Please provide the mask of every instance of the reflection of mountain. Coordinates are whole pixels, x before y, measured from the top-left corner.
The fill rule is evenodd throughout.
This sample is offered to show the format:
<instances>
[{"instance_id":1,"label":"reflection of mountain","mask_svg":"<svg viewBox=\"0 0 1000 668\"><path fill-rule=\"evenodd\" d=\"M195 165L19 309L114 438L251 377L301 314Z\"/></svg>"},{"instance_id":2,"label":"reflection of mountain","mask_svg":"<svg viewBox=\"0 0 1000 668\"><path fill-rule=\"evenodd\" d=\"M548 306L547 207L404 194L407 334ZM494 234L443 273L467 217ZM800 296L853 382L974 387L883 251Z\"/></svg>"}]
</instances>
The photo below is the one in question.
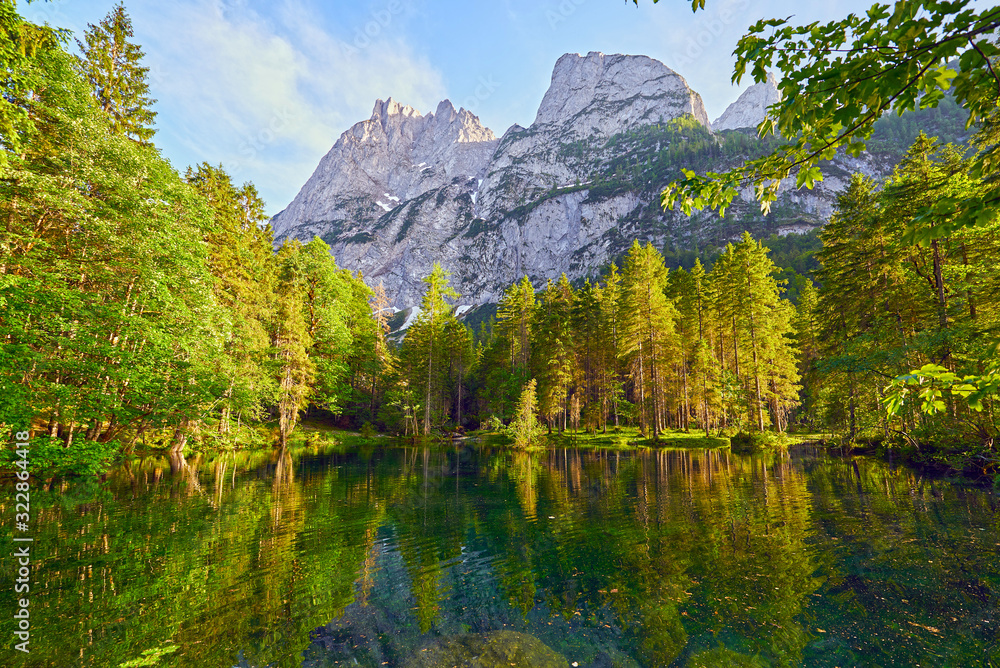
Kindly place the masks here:
<instances>
[{"instance_id":1,"label":"reflection of mountain","mask_svg":"<svg viewBox=\"0 0 1000 668\"><path fill-rule=\"evenodd\" d=\"M464 448L368 448L327 452L241 453L192 458L172 476L167 459L140 461L113 473L99 499L70 485L56 497L41 495L37 542L59 548L45 556L49 588L37 593L37 615L56 636L39 638L38 658L49 665L76 665L81 655L94 665L118 665L148 650L168 653L172 665L315 668L337 665L406 665L406 657L425 647L503 630L526 634L583 666L720 665L758 656L769 665L858 665L873 656L890 656L903 666L934 662L931 652L958 665L975 665L994 640L990 627L1000 574L992 546L1000 541L989 494L937 483L934 489L908 472L861 460L856 473L850 463L782 454L750 458L713 451L600 451L565 448L530 454L468 443ZM938 635L906 623L911 621L951 632ZM10 568L10 556L0 555L0 568ZM200 480L200 492L189 494L191 481Z\"/></svg>"}]
</instances>

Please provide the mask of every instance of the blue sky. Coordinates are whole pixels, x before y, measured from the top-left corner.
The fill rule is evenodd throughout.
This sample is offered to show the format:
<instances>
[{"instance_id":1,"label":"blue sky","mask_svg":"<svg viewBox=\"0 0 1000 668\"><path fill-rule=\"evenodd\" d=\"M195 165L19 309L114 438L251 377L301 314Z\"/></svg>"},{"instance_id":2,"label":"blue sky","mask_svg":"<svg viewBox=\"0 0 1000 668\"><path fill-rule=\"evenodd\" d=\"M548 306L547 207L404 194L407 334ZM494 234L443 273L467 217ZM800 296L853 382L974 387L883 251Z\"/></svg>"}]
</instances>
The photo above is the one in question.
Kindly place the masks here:
<instances>
[{"instance_id":1,"label":"blue sky","mask_svg":"<svg viewBox=\"0 0 1000 668\"><path fill-rule=\"evenodd\" d=\"M693 14L688 0L640 0L639 7L626 0L340 0L326 3L319 0L133 0L125 5L133 21L136 41L144 48L158 118L155 142L178 170L203 161L224 165L238 182L254 181L273 215L286 206L342 132L369 117L376 98L393 97L425 114L433 111L442 98L470 109L499 136L513 123L529 125L547 88L555 60L564 53L596 51L648 55L676 70L702 95L710 118L715 120L751 81L731 86L732 52L739 37L756 19L793 16L794 23L835 20L851 12L863 12L871 3L854 0L822 2L738 0L708 0L706 10ZM59 0L18 5L28 19L70 29L80 36L89 23L97 23L114 7L114 0Z\"/></svg>"}]
</instances>

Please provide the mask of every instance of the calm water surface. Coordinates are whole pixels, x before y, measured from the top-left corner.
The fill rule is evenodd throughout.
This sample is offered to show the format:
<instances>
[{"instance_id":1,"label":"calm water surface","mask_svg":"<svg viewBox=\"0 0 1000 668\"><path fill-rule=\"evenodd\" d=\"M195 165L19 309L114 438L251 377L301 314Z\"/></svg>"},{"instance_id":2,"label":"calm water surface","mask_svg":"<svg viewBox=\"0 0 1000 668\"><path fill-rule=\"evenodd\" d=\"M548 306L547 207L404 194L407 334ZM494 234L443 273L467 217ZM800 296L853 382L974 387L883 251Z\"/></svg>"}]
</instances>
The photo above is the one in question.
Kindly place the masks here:
<instances>
[{"instance_id":1,"label":"calm water surface","mask_svg":"<svg viewBox=\"0 0 1000 668\"><path fill-rule=\"evenodd\" d=\"M524 647L495 665L664 666L1000 666L1000 527L996 494L931 480L877 461L828 459L807 449L763 456L735 456L726 450L606 451L563 449L528 454L471 442L460 447L315 448L289 453L232 454L186 460L142 459L114 471L105 482L64 484L44 493L35 482L30 656L11 651L14 562L7 549L0 556L0 607L4 612L3 666L194 667L456 666L460 654L491 656L481 642ZM1 505L7 546L14 509L8 480Z\"/></svg>"}]
</instances>

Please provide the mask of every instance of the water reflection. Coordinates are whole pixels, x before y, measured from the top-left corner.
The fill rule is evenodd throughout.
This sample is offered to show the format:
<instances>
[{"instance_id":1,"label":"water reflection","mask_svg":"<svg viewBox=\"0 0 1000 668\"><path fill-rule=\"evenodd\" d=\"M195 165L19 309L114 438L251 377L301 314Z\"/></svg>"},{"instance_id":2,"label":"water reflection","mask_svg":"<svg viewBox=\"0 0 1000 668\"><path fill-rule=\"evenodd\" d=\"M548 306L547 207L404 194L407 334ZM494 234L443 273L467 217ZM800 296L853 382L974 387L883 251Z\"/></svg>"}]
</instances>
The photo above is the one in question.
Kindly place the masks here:
<instances>
[{"instance_id":1,"label":"water reflection","mask_svg":"<svg viewBox=\"0 0 1000 668\"><path fill-rule=\"evenodd\" d=\"M876 462L831 460L804 450L745 458L722 450L590 451L566 448L526 454L467 442L454 448L370 447L351 451L335 448L137 460L117 469L101 487L62 484L34 498L37 524L32 612L33 646L24 666L250 666L417 665L417 655L455 662L460 648L487 653L490 642L518 643L526 656L561 656L582 666L751 665L996 665L1000 536L994 495L934 481ZM13 586L3 587L2 605L13 608ZM14 570L6 554L0 564L4 578Z\"/></svg>"}]
</instances>

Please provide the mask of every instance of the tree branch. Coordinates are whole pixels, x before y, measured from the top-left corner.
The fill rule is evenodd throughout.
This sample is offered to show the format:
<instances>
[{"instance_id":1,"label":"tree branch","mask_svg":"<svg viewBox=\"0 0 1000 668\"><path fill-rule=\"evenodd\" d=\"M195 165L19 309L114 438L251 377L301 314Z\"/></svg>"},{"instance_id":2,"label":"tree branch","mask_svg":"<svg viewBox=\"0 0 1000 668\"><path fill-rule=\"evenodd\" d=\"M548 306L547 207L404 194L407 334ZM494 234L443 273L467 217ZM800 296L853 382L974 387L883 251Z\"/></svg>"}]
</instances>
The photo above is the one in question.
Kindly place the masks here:
<instances>
[{"instance_id":1,"label":"tree branch","mask_svg":"<svg viewBox=\"0 0 1000 668\"><path fill-rule=\"evenodd\" d=\"M970 37L968 41L976 51L983 59L986 63L989 69L991 74L997 83L997 92L999 98L1000 96L1000 79L994 69L992 63L988 57L984 54L976 43Z\"/></svg>"}]
</instances>

